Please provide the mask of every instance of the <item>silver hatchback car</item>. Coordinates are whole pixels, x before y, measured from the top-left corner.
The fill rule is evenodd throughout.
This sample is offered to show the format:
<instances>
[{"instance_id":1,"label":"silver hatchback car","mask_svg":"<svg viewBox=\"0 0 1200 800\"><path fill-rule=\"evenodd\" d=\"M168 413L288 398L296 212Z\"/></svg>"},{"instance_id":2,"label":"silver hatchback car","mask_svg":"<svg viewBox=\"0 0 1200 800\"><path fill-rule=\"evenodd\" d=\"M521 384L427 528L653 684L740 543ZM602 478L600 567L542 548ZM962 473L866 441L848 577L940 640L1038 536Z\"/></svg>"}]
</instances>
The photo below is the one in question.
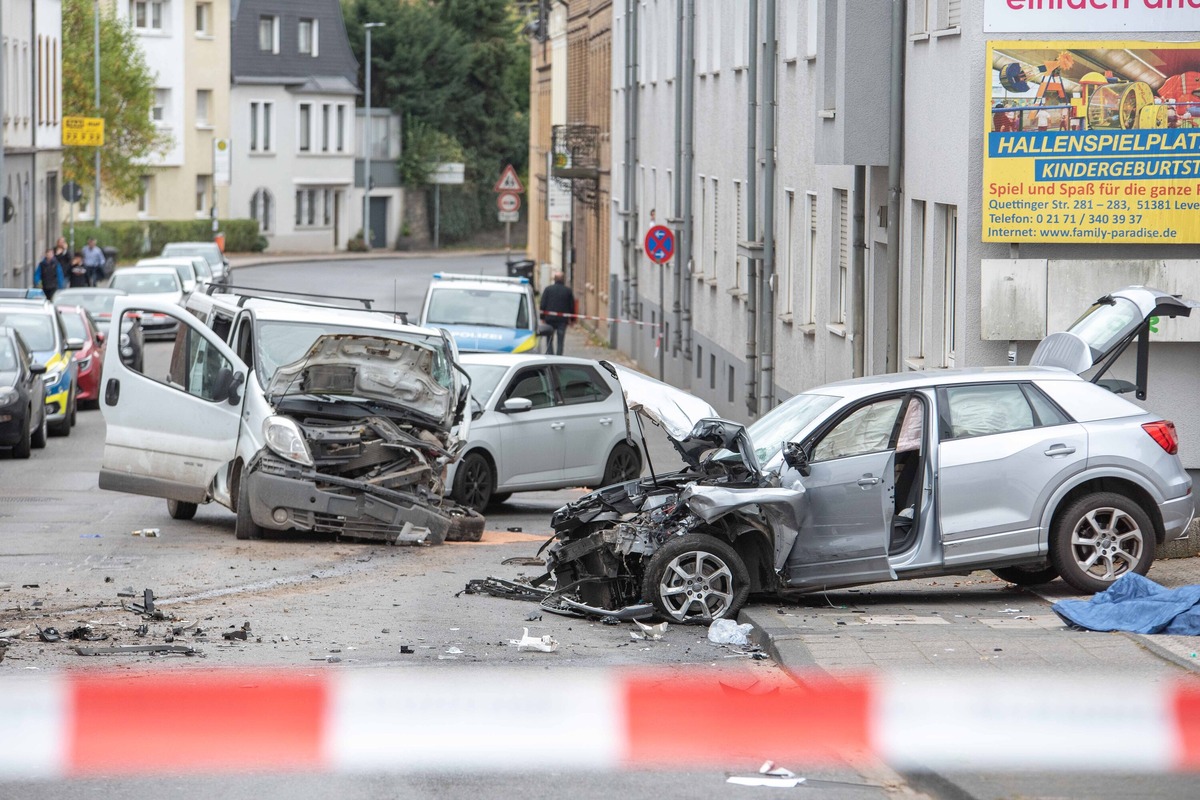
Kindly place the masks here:
<instances>
[{"instance_id":1,"label":"silver hatchback car","mask_svg":"<svg viewBox=\"0 0 1200 800\"><path fill-rule=\"evenodd\" d=\"M640 398L629 390L647 382L622 379L628 404L664 427L689 465L681 471L606 487L560 509L552 519L556 538L545 551L561 608L582 613L661 616L681 623L733 616L752 592L816 591L868 583L989 569L1015 584L1038 584L1060 577L1082 592L1101 591L1126 571L1147 572L1161 543L1184 536L1193 515L1192 482L1178 458L1175 426L1107 389L1058 366L1019 368L984 368L876 376L827 385L793 397L746 429L734 422L679 414L686 406L661 385ZM1110 295L1083 316L1084 327L1053 337L1053 349L1084 369L1129 346L1150 314L1174 310L1168 299L1141 304ZM1106 345L1090 350L1087 330L1102 332ZM1127 337L1104 320L1127 319ZM1042 350L1039 358L1049 363L1057 356Z\"/></svg>"}]
</instances>

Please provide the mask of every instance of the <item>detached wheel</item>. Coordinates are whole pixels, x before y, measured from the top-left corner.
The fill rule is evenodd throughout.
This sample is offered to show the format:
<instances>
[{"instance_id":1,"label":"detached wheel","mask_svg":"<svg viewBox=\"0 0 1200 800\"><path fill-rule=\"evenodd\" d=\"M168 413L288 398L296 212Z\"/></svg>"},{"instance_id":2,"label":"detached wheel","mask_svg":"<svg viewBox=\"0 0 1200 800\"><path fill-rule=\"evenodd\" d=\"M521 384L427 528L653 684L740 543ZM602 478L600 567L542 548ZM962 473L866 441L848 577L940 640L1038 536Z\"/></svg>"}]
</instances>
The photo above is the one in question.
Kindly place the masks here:
<instances>
[{"instance_id":1,"label":"detached wheel","mask_svg":"<svg viewBox=\"0 0 1200 800\"><path fill-rule=\"evenodd\" d=\"M478 452L471 452L464 457L456 472L452 497L460 504L474 510L481 512L485 509L491 500L496 483L495 475L488 460Z\"/></svg>"},{"instance_id":2,"label":"detached wheel","mask_svg":"<svg viewBox=\"0 0 1200 800\"><path fill-rule=\"evenodd\" d=\"M1058 572L1051 564L1041 566L1018 566L994 569L990 571L1000 579L1019 586L1036 586L1051 582L1060 576Z\"/></svg>"},{"instance_id":3,"label":"detached wheel","mask_svg":"<svg viewBox=\"0 0 1200 800\"><path fill-rule=\"evenodd\" d=\"M238 481L238 497L236 511L235 535L238 540L248 540L261 538L264 529L253 521L250 510L250 504L248 486L248 481L243 469L239 470Z\"/></svg>"},{"instance_id":4,"label":"detached wheel","mask_svg":"<svg viewBox=\"0 0 1200 800\"><path fill-rule=\"evenodd\" d=\"M635 479L640 475L642 467L640 455L638 451L623 441L615 446L608 458L601 483L602 487Z\"/></svg>"},{"instance_id":5,"label":"detached wheel","mask_svg":"<svg viewBox=\"0 0 1200 800\"><path fill-rule=\"evenodd\" d=\"M1052 565L1069 585L1082 592L1093 593L1105 590L1120 576L1130 571L1145 575L1154 559L1156 546L1155 532L1147 514L1139 505L1124 495L1107 492L1088 495L1073 503L1060 517L1052 534L1050 555Z\"/></svg>"},{"instance_id":6,"label":"detached wheel","mask_svg":"<svg viewBox=\"0 0 1200 800\"><path fill-rule=\"evenodd\" d=\"M733 548L721 540L702 534L688 534L671 540L656 552L647 565L642 586L643 597L649 598L662 616L677 623L708 623L719 618L733 618L745 603L749 593L749 575L745 564Z\"/></svg>"},{"instance_id":7,"label":"detached wheel","mask_svg":"<svg viewBox=\"0 0 1200 800\"><path fill-rule=\"evenodd\" d=\"M446 541L457 542L477 542L481 540L485 525L485 517L473 509L462 507L454 509L450 509L451 523L445 538Z\"/></svg>"},{"instance_id":8,"label":"detached wheel","mask_svg":"<svg viewBox=\"0 0 1200 800\"><path fill-rule=\"evenodd\" d=\"M197 511L197 504L188 502L169 499L167 502L168 512L172 519L185 521L193 519Z\"/></svg>"},{"instance_id":9,"label":"detached wheel","mask_svg":"<svg viewBox=\"0 0 1200 800\"><path fill-rule=\"evenodd\" d=\"M32 433L31 440L31 444L34 449L43 449L47 446L48 432L47 421L43 405L40 422L37 430Z\"/></svg>"}]
</instances>

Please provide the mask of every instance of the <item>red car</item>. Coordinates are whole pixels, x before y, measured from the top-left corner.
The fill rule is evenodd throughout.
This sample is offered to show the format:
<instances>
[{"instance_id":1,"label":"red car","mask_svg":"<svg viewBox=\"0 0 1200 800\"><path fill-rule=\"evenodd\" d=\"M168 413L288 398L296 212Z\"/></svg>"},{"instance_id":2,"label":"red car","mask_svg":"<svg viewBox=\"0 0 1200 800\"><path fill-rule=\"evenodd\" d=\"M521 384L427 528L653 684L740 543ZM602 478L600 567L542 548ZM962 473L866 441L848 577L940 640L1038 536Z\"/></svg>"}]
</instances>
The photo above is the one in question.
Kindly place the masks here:
<instances>
[{"instance_id":1,"label":"red car","mask_svg":"<svg viewBox=\"0 0 1200 800\"><path fill-rule=\"evenodd\" d=\"M97 330L88 312L83 307L62 305L58 309L67 333L68 340L78 339L83 342L82 348L74 353L74 359L78 366L77 401L90 407L99 407L101 377L105 352L105 334Z\"/></svg>"}]
</instances>

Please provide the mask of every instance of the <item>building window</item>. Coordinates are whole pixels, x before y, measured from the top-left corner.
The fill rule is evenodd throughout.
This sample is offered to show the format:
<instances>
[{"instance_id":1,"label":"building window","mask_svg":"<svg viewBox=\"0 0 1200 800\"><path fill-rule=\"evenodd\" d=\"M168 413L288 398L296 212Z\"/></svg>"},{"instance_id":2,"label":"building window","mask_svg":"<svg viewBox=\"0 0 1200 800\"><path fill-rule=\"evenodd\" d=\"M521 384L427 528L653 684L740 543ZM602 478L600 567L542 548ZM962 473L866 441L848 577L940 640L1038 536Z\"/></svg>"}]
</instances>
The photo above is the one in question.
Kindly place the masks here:
<instances>
[{"instance_id":1,"label":"building window","mask_svg":"<svg viewBox=\"0 0 1200 800\"><path fill-rule=\"evenodd\" d=\"M138 198L138 213L141 215L149 215L152 202L152 180L151 176L141 176L140 181L140 190Z\"/></svg>"},{"instance_id":2,"label":"building window","mask_svg":"<svg viewBox=\"0 0 1200 800\"><path fill-rule=\"evenodd\" d=\"M808 229L805 250L805 256L807 295L806 299L807 305L806 322L810 324L816 324L816 312L817 238L817 194L809 191L806 196L808 207Z\"/></svg>"},{"instance_id":3,"label":"building window","mask_svg":"<svg viewBox=\"0 0 1200 800\"><path fill-rule=\"evenodd\" d=\"M390 119L385 115L373 115L370 123L371 133L371 157L377 159L389 159Z\"/></svg>"},{"instance_id":4,"label":"building window","mask_svg":"<svg viewBox=\"0 0 1200 800\"><path fill-rule=\"evenodd\" d=\"M711 264L712 268L711 279L715 281L717 277L717 266L719 262L719 253L720 239L719 234L722 222L719 211L719 179L712 178L712 207Z\"/></svg>"},{"instance_id":5,"label":"building window","mask_svg":"<svg viewBox=\"0 0 1200 800\"><path fill-rule=\"evenodd\" d=\"M734 272L732 289L739 289L742 282L742 273L743 259L738 252L737 243L743 236L743 181L734 179L735 197L734 234L731 240L734 248ZM751 239L751 235L747 232L744 237L747 241ZM667 196L671 196L669 191Z\"/></svg>"},{"instance_id":6,"label":"building window","mask_svg":"<svg viewBox=\"0 0 1200 800\"><path fill-rule=\"evenodd\" d=\"M806 0L806 9L807 13L806 26L806 40L805 55L806 59L816 59L818 48L818 23L819 19L818 10L818 0Z\"/></svg>"},{"instance_id":7,"label":"building window","mask_svg":"<svg viewBox=\"0 0 1200 800\"><path fill-rule=\"evenodd\" d=\"M311 104L304 103L299 105L298 123L299 129L298 133L299 149L302 152L309 152L311 148Z\"/></svg>"},{"instance_id":8,"label":"building window","mask_svg":"<svg viewBox=\"0 0 1200 800\"><path fill-rule=\"evenodd\" d=\"M783 313L790 316L793 312L794 277L796 260L796 207L794 190L785 190L785 205L786 221L784 250L783 279L781 288Z\"/></svg>"},{"instance_id":9,"label":"building window","mask_svg":"<svg viewBox=\"0 0 1200 800\"><path fill-rule=\"evenodd\" d=\"M260 112L263 104L256 102L249 103L249 150L254 153L260 149L259 137L260 123Z\"/></svg>"},{"instance_id":10,"label":"building window","mask_svg":"<svg viewBox=\"0 0 1200 800\"><path fill-rule=\"evenodd\" d=\"M208 208L208 201L210 194L210 186L211 176L207 175L197 175L195 187L195 213L198 215L204 215Z\"/></svg>"},{"instance_id":11,"label":"building window","mask_svg":"<svg viewBox=\"0 0 1200 800\"><path fill-rule=\"evenodd\" d=\"M301 18L298 23L298 53L306 55L317 56L319 51L318 44L318 21L311 18Z\"/></svg>"},{"instance_id":12,"label":"building window","mask_svg":"<svg viewBox=\"0 0 1200 800\"><path fill-rule=\"evenodd\" d=\"M322 117L321 124L322 128L321 149L324 153L330 151L331 137L331 105L327 103L322 105Z\"/></svg>"},{"instance_id":13,"label":"building window","mask_svg":"<svg viewBox=\"0 0 1200 800\"><path fill-rule=\"evenodd\" d=\"M165 0L130 0L130 16L134 29L141 30L161 31L164 27L164 12Z\"/></svg>"},{"instance_id":14,"label":"building window","mask_svg":"<svg viewBox=\"0 0 1200 800\"><path fill-rule=\"evenodd\" d=\"M945 205L940 207L943 219L943 242L944 320L944 365L951 368L955 365L957 345L956 301L957 285L957 206Z\"/></svg>"},{"instance_id":15,"label":"building window","mask_svg":"<svg viewBox=\"0 0 1200 800\"><path fill-rule=\"evenodd\" d=\"M850 252L848 206L848 192L839 188L835 193L837 215L836 220L837 228L835 234L837 250L837 271L834 300L835 300L834 321L844 325L848 321L849 283L849 270Z\"/></svg>"},{"instance_id":16,"label":"building window","mask_svg":"<svg viewBox=\"0 0 1200 800\"><path fill-rule=\"evenodd\" d=\"M295 193L295 226L300 228L303 218L303 208L304 192L298 189Z\"/></svg>"},{"instance_id":17,"label":"building window","mask_svg":"<svg viewBox=\"0 0 1200 800\"><path fill-rule=\"evenodd\" d=\"M274 150L273 136L274 106L274 102L263 102L262 107L261 134L261 150L264 152L270 152Z\"/></svg>"},{"instance_id":18,"label":"building window","mask_svg":"<svg viewBox=\"0 0 1200 800\"><path fill-rule=\"evenodd\" d=\"M910 265L907 271L908 281L908 294L901 307L908 315L909 342L907 351L913 358L923 358L925 322L924 315L924 290L926 267L926 205L924 201L913 200L910 224Z\"/></svg>"},{"instance_id":19,"label":"building window","mask_svg":"<svg viewBox=\"0 0 1200 800\"><path fill-rule=\"evenodd\" d=\"M316 191L309 188L306 192L305 202L306 208L306 224L311 227L316 224Z\"/></svg>"},{"instance_id":20,"label":"building window","mask_svg":"<svg viewBox=\"0 0 1200 800\"><path fill-rule=\"evenodd\" d=\"M337 107L336 134L336 148L338 152L344 152L345 148L345 132L346 112L347 106L340 103Z\"/></svg>"},{"instance_id":21,"label":"building window","mask_svg":"<svg viewBox=\"0 0 1200 800\"><path fill-rule=\"evenodd\" d=\"M259 188L252 196L250 204L250 217L258 222L260 232L269 234L272 230L272 218L274 202L272 194L265 188Z\"/></svg>"},{"instance_id":22,"label":"building window","mask_svg":"<svg viewBox=\"0 0 1200 800\"><path fill-rule=\"evenodd\" d=\"M213 33L211 31L212 19L212 4L209 2L197 2L195 9L195 33L199 36L209 36Z\"/></svg>"},{"instance_id":23,"label":"building window","mask_svg":"<svg viewBox=\"0 0 1200 800\"><path fill-rule=\"evenodd\" d=\"M279 18L276 16L260 16L258 29L259 47L260 51L278 54L279 50Z\"/></svg>"},{"instance_id":24,"label":"building window","mask_svg":"<svg viewBox=\"0 0 1200 800\"><path fill-rule=\"evenodd\" d=\"M155 89L153 103L151 109L151 119L157 123L165 123L167 114L167 107L169 103L170 93L170 89Z\"/></svg>"},{"instance_id":25,"label":"building window","mask_svg":"<svg viewBox=\"0 0 1200 800\"><path fill-rule=\"evenodd\" d=\"M209 116L212 103L212 90L206 89L198 89L196 95L196 125L205 127L210 126L210 120Z\"/></svg>"},{"instance_id":26,"label":"building window","mask_svg":"<svg viewBox=\"0 0 1200 800\"><path fill-rule=\"evenodd\" d=\"M323 192L323 207L322 224L327 227L332 225L333 191L326 188Z\"/></svg>"}]
</instances>

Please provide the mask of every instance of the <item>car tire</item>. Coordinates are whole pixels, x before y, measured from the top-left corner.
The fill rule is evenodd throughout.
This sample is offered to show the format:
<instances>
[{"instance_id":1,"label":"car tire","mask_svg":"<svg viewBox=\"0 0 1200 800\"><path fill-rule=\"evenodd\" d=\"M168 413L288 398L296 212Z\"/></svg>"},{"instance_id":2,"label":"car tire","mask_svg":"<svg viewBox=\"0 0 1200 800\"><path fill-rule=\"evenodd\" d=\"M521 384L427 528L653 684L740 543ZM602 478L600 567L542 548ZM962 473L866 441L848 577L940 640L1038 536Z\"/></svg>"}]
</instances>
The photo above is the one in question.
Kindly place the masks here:
<instances>
[{"instance_id":1,"label":"car tire","mask_svg":"<svg viewBox=\"0 0 1200 800\"><path fill-rule=\"evenodd\" d=\"M70 427L75 427L77 423L77 411L78 403L76 393L72 390L68 400L70 410L68 415Z\"/></svg>"},{"instance_id":2,"label":"car tire","mask_svg":"<svg viewBox=\"0 0 1200 800\"><path fill-rule=\"evenodd\" d=\"M247 475L246 477L243 467L238 474L238 496L236 509L235 536L237 540L249 540L261 538L263 531L262 527L255 523L251 515Z\"/></svg>"},{"instance_id":3,"label":"car tire","mask_svg":"<svg viewBox=\"0 0 1200 800\"><path fill-rule=\"evenodd\" d=\"M1101 492L1085 496L1074 502L1059 515L1050 542L1051 564L1068 584L1081 592L1092 593L1104 591L1121 575L1131 571L1144 576L1154 560L1156 546L1155 531L1148 515L1137 503L1124 495L1110 492Z\"/></svg>"},{"instance_id":4,"label":"car tire","mask_svg":"<svg viewBox=\"0 0 1200 800\"><path fill-rule=\"evenodd\" d=\"M1020 586L1035 586L1049 583L1059 577L1057 569L1050 564L1035 566L1017 566L993 569L992 573L1002 580Z\"/></svg>"},{"instance_id":5,"label":"car tire","mask_svg":"<svg viewBox=\"0 0 1200 800\"><path fill-rule=\"evenodd\" d=\"M707 624L716 619L733 618L748 599L750 583L748 570L740 556L730 545L712 536L692 533L671 539L652 556L647 565L643 579L642 594L652 602L659 615L671 622L686 624Z\"/></svg>"},{"instance_id":6,"label":"car tire","mask_svg":"<svg viewBox=\"0 0 1200 800\"><path fill-rule=\"evenodd\" d=\"M172 519L184 521L193 519L197 513L198 505L194 503L170 499L167 502L168 513Z\"/></svg>"},{"instance_id":7,"label":"car tire","mask_svg":"<svg viewBox=\"0 0 1200 800\"><path fill-rule=\"evenodd\" d=\"M485 510L491 500L496 483L495 473L487 458L477 451L465 455L456 471L453 492L454 499L461 505L479 512Z\"/></svg>"},{"instance_id":8,"label":"car tire","mask_svg":"<svg viewBox=\"0 0 1200 800\"><path fill-rule=\"evenodd\" d=\"M464 507L450 508L451 523L444 541L457 542L477 542L481 540L485 525L485 517L475 510Z\"/></svg>"},{"instance_id":9,"label":"car tire","mask_svg":"<svg viewBox=\"0 0 1200 800\"><path fill-rule=\"evenodd\" d=\"M601 483L602 487L635 479L641 474L642 466L640 452L625 442L621 442L614 447L607 460Z\"/></svg>"},{"instance_id":10,"label":"car tire","mask_svg":"<svg viewBox=\"0 0 1200 800\"><path fill-rule=\"evenodd\" d=\"M45 413L43 405L40 423L38 429L32 433L31 444L34 449L43 449L47 446L48 432L48 427Z\"/></svg>"},{"instance_id":11,"label":"car tire","mask_svg":"<svg viewBox=\"0 0 1200 800\"><path fill-rule=\"evenodd\" d=\"M22 434L20 438L12 447L11 454L14 459L28 459L31 455L32 432L29 429L27 418L21 427L22 429ZM32 415L32 408L29 408L29 414Z\"/></svg>"},{"instance_id":12,"label":"car tire","mask_svg":"<svg viewBox=\"0 0 1200 800\"><path fill-rule=\"evenodd\" d=\"M58 437L65 437L69 436L71 432L70 416L67 412L60 421L52 423L48 426L48 431L50 435Z\"/></svg>"}]
</instances>

